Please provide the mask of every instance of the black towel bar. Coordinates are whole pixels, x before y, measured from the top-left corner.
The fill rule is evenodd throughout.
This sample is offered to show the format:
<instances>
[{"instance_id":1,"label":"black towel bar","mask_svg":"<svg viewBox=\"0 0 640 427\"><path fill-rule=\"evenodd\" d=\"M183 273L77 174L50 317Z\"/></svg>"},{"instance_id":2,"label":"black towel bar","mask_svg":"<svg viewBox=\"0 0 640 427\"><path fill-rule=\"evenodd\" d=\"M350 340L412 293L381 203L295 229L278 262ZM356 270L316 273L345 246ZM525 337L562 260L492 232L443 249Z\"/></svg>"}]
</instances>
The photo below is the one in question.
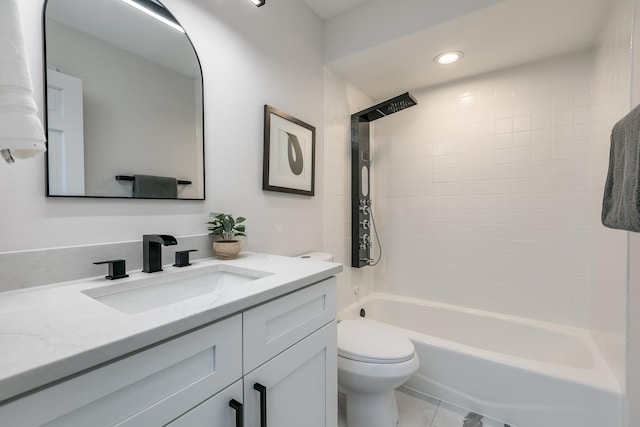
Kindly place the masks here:
<instances>
[{"instance_id":1,"label":"black towel bar","mask_svg":"<svg viewBox=\"0 0 640 427\"><path fill-rule=\"evenodd\" d=\"M122 175L116 175L116 180L127 181L133 181L136 179L132 176ZM182 185L188 185L192 184L192 181L188 180L179 180L178 179L177 184Z\"/></svg>"}]
</instances>

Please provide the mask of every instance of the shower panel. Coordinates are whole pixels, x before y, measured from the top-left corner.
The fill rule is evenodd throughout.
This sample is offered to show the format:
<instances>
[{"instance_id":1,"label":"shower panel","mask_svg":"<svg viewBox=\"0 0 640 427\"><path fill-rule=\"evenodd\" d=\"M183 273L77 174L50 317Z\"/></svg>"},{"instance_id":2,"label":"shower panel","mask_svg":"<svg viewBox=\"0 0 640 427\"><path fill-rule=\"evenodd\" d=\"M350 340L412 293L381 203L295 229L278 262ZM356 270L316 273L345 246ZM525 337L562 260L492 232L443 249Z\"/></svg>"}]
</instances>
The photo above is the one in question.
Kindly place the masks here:
<instances>
[{"instance_id":1,"label":"shower panel","mask_svg":"<svg viewBox=\"0 0 640 427\"><path fill-rule=\"evenodd\" d=\"M351 120L352 175L352 259L351 266L359 268L369 265L371 261L370 252L372 241L371 231L372 223L370 189L370 122L397 112L417 104L416 99L408 93L403 94L352 115Z\"/></svg>"}]
</instances>

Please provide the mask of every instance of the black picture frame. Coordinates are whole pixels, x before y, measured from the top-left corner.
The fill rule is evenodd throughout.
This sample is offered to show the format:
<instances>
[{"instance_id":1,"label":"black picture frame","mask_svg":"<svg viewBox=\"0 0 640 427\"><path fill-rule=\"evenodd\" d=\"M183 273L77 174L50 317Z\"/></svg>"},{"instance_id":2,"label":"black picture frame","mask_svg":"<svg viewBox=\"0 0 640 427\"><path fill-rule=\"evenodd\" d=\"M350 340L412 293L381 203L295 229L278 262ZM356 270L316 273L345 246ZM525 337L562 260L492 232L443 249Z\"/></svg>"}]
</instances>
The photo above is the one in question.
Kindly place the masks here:
<instances>
[{"instance_id":1,"label":"black picture frame","mask_svg":"<svg viewBox=\"0 0 640 427\"><path fill-rule=\"evenodd\" d=\"M316 142L315 137L316 131L315 127L269 105L264 105L264 143L263 166L263 190L311 196L315 196L315 152Z\"/></svg>"}]
</instances>

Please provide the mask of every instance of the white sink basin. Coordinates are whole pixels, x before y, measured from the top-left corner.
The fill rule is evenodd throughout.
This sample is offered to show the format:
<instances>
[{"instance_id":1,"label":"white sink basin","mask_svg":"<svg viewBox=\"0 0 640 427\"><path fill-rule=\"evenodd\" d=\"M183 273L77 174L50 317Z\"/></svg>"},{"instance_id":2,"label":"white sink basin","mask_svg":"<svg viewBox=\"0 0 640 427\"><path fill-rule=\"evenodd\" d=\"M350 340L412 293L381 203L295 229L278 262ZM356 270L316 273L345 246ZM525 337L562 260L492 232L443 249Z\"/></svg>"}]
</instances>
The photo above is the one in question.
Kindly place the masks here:
<instances>
[{"instance_id":1,"label":"white sink basin","mask_svg":"<svg viewBox=\"0 0 640 427\"><path fill-rule=\"evenodd\" d=\"M258 279L271 275L272 273L223 264L218 264L202 268L168 272L159 272L147 278L112 284L105 286L82 291L86 295L102 303L127 314L134 314L150 310L191 298L211 293L220 293L237 288Z\"/></svg>"}]
</instances>

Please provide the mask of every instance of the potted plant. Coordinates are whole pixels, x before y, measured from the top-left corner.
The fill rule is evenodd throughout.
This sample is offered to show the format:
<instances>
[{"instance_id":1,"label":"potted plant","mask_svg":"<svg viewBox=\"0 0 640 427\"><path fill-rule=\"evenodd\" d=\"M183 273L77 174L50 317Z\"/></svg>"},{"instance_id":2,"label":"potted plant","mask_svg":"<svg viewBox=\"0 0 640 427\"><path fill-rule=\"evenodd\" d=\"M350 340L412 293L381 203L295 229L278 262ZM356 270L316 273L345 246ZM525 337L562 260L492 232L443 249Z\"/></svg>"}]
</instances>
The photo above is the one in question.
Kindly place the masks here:
<instances>
[{"instance_id":1,"label":"potted plant","mask_svg":"<svg viewBox=\"0 0 640 427\"><path fill-rule=\"evenodd\" d=\"M211 235L218 236L218 240L213 242L213 249L216 256L221 259L234 259L239 253L241 248L240 241L234 238L240 236L246 237L244 221L247 219L243 217L234 218L232 214L218 213L209 213L211 219L208 223L208 229Z\"/></svg>"}]
</instances>

